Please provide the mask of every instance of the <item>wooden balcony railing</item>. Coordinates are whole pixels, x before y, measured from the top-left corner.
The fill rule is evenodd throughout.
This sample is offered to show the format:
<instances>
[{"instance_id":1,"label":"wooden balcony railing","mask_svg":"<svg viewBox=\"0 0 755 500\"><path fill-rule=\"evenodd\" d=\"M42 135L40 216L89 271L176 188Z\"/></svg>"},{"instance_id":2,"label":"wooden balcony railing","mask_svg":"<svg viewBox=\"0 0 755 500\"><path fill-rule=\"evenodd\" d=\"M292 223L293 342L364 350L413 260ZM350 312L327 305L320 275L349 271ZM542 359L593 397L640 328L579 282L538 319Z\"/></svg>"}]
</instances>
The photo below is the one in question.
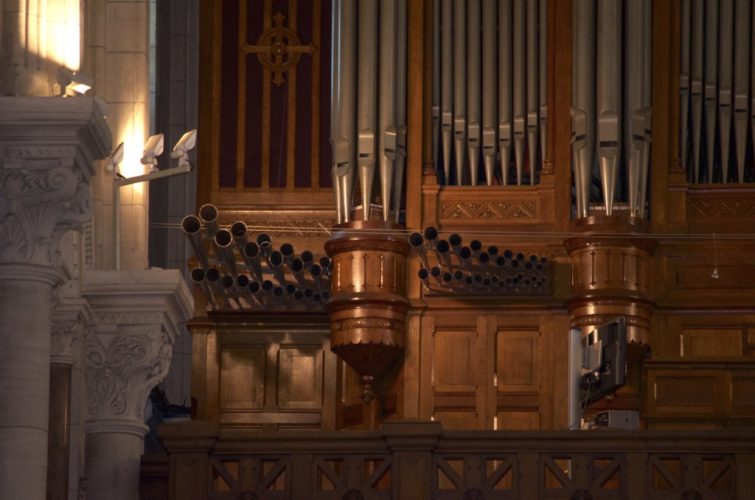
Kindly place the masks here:
<instances>
[{"instance_id":1,"label":"wooden balcony railing","mask_svg":"<svg viewBox=\"0 0 755 500\"><path fill-rule=\"evenodd\" d=\"M443 431L439 422L397 421L383 424L381 431L273 432L230 430L199 422L165 426L159 432L168 452L168 488L170 500L273 499L586 499L753 499L755 494L755 434L752 430L708 432L654 431L457 432ZM151 479L157 477L154 461L148 469Z\"/></svg>"}]
</instances>

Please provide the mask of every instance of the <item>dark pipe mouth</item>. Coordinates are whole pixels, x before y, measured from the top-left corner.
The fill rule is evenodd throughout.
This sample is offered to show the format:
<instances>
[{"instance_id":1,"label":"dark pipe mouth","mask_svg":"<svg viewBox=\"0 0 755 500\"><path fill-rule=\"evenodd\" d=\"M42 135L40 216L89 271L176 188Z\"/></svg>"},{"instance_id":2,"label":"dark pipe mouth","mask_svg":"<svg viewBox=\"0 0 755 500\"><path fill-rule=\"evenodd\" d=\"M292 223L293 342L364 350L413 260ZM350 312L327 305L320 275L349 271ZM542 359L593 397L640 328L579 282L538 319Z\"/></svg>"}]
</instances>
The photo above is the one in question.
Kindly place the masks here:
<instances>
[{"instance_id":1,"label":"dark pipe mouth","mask_svg":"<svg viewBox=\"0 0 755 500\"><path fill-rule=\"evenodd\" d=\"M256 257L259 253L259 247L256 243L252 242L249 242L244 245L243 251L245 256L251 258L252 258Z\"/></svg>"},{"instance_id":2,"label":"dark pipe mouth","mask_svg":"<svg viewBox=\"0 0 755 500\"><path fill-rule=\"evenodd\" d=\"M513 256L513 252L510 250L508 249L504 251L504 257L507 259L511 259Z\"/></svg>"},{"instance_id":3,"label":"dark pipe mouth","mask_svg":"<svg viewBox=\"0 0 755 500\"><path fill-rule=\"evenodd\" d=\"M424 242L424 240L423 236L419 233L415 232L410 235L409 240L411 246L413 247L417 247L421 246Z\"/></svg>"},{"instance_id":4,"label":"dark pipe mouth","mask_svg":"<svg viewBox=\"0 0 755 500\"><path fill-rule=\"evenodd\" d=\"M448 240L450 244L450 245L455 247L461 245L462 241L462 239L460 235L454 233L449 236Z\"/></svg>"},{"instance_id":5,"label":"dark pipe mouth","mask_svg":"<svg viewBox=\"0 0 755 500\"><path fill-rule=\"evenodd\" d=\"M454 272L454 279L458 281L462 281L464 279L464 275L462 271L458 270Z\"/></svg>"},{"instance_id":6,"label":"dark pipe mouth","mask_svg":"<svg viewBox=\"0 0 755 500\"><path fill-rule=\"evenodd\" d=\"M322 270L320 266L316 264L315 264L311 267L310 272L313 277L317 277L321 275Z\"/></svg>"},{"instance_id":7,"label":"dark pipe mouth","mask_svg":"<svg viewBox=\"0 0 755 500\"><path fill-rule=\"evenodd\" d=\"M464 280L465 284L468 285L472 285L474 282L474 280L472 276L466 276Z\"/></svg>"},{"instance_id":8,"label":"dark pipe mouth","mask_svg":"<svg viewBox=\"0 0 755 500\"><path fill-rule=\"evenodd\" d=\"M294 246L289 243L284 243L280 248L280 252L283 256L288 257L289 257L294 254Z\"/></svg>"},{"instance_id":9,"label":"dark pipe mouth","mask_svg":"<svg viewBox=\"0 0 755 500\"><path fill-rule=\"evenodd\" d=\"M237 282L238 286L243 288L244 287L248 286L250 281L248 277L248 276L242 274L237 277Z\"/></svg>"},{"instance_id":10,"label":"dark pipe mouth","mask_svg":"<svg viewBox=\"0 0 755 500\"><path fill-rule=\"evenodd\" d=\"M322 298L321 294L317 293L315 293L314 295L313 293L312 299L316 302L321 302Z\"/></svg>"},{"instance_id":11,"label":"dark pipe mouth","mask_svg":"<svg viewBox=\"0 0 755 500\"><path fill-rule=\"evenodd\" d=\"M217 219L218 213L217 209L214 205L210 204L206 204L201 206L199 210L199 217L205 222L213 222Z\"/></svg>"},{"instance_id":12,"label":"dark pipe mouth","mask_svg":"<svg viewBox=\"0 0 755 500\"><path fill-rule=\"evenodd\" d=\"M459 254L462 259L466 260L470 258L472 253L469 247L464 247L460 250Z\"/></svg>"},{"instance_id":13,"label":"dark pipe mouth","mask_svg":"<svg viewBox=\"0 0 755 500\"><path fill-rule=\"evenodd\" d=\"M217 244L221 247L226 247L231 244L232 238L231 232L225 229L219 229L215 235L214 239Z\"/></svg>"},{"instance_id":14,"label":"dark pipe mouth","mask_svg":"<svg viewBox=\"0 0 755 500\"><path fill-rule=\"evenodd\" d=\"M500 257L497 257L496 262L497 266L505 266L506 262L506 258L502 256L498 256Z\"/></svg>"},{"instance_id":15,"label":"dark pipe mouth","mask_svg":"<svg viewBox=\"0 0 755 500\"><path fill-rule=\"evenodd\" d=\"M484 252L483 252L479 254L478 259L482 265L488 262L490 258L489 254Z\"/></svg>"},{"instance_id":16,"label":"dark pipe mouth","mask_svg":"<svg viewBox=\"0 0 755 500\"><path fill-rule=\"evenodd\" d=\"M278 286L276 286L273 290L273 295L277 298L278 298L282 297L284 293L284 289L282 287Z\"/></svg>"},{"instance_id":17,"label":"dark pipe mouth","mask_svg":"<svg viewBox=\"0 0 755 500\"><path fill-rule=\"evenodd\" d=\"M194 234L199 232L201 228L201 222L199 218L193 215L188 215L183 218L181 225L183 231L187 234Z\"/></svg>"},{"instance_id":18,"label":"dark pipe mouth","mask_svg":"<svg viewBox=\"0 0 755 500\"><path fill-rule=\"evenodd\" d=\"M517 253L516 258L520 261L524 260L525 258L524 254L520 252L521 253Z\"/></svg>"},{"instance_id":19,"label":"dark pipe mouth","mask_svg":"<svg viewBox=\"0 0 755 500\"><path fill-rule=\"evenodd\" d=\"M271 239L269 235L265 233L261 233L257 236L256 240L257 244L262 248L270 247L271 245Z\"/></svg>"},{"instance_id":20,"label":"dark pipe mouth","mask_svg":"<svg viewBox=\"0 0 755 500\"><path fill-rule=\"evenodd\" d=\"M476 251L474 252L480 251L482 247L482 243L478 240L473 240L470 242L470 246L471 250Z\"/></svg>"},{"instance_id":21,"label":"dark pipe mouth","mask_svg":"<svg viewBox=\"0 0 755 500\"><path fill-rule=\"evenodd\" d=\"M234 285L235 281L233 277L229 275L224 275L221 281L221 282L224 288L230 288Z\"/></svg>"},{"instance_id":22,"label":"dark pipe mouth","mask_svg":"<svg viewBox=\"0 0 755 500\"><path fill-rule=\"evenodd\" d=\"M311 251L307 250L303 251L300 258L305 264L313 261L314 257Z\"/></svg>"},{"instance_id":23,"label":"dark pipe mouth","mask_svg":"<svg viewBox=\"0 0 755 500\"><path fill-rule=\"evenodd\" d=\"M438 231L434 226L430 226L424 229L424 236L426 240L430 241L435 240L438 236Z\"/></svg>"},{"instance_id":24,"label":"dark pipe mouth","mask_svg":"<svg viewBox=\"0 0 755 500\"><path fill-rule=\"evenodd\" d=\"M442 279L443 281L447 283L451 281L452 279L452 274L447 272L443 274Z\"/></svg>"},{"instance_id":25,"label":"dark pipe mouth","mask_svg":"<svg viewBox=\"0 0 755 500\"><path fill-rule=\"evenodd\" d=\"M191 270L191 280L198 283L201 282L205 279L206 275L205 271L201 268L195 268Z\"/></svg>"},{"instance_id":26,"label":"dark pipe mouth","mask_svg":"<svg viewBox=\"0 0 755 500\"><path fill-rule=\"evenodd\" d=\"M429 272L427 269L423 268L419 270L418 275L420 279L427 279L429 276Z\"/></svg>"},{"instance_id":27,"label":"dark pipe mouth","mask_svg":"<svg viewBox=\"0 0 755 500\"><path fill-rule=\"evenodd\" d=\"M220 279L220 274L219 270L215 268L210 268L206 273L206 277L208 281L214 282Z\"/></svg>"},{"instance_id":28,"label":"dark pipe mouth","mask_svg":"<svg viewBox=\"0 0 755 500\"><path fill-rule=\"evenodd\" d=\"M249 284L249 288L252 294L257 293L261 288L260 284L258 282L254 281L253 281Z\"/></svg>"},{"instance_id":29,"label":"dark pipe mouth","mask_svg":"<svg viewBox=\"0 0 755 500\"><path fill-rule=\"evenodd\" d=\"M273 251L270 255L270 264L276 267L280 266L283 262L283 255L278 251Z\"/></svg>"},{"instance_id":30,"label":"dark pipe mouth","mask_svg":"<svg viewBox=\"0 0 755 500\"><path fill-rule=\"evenodd\" d=\"M273 289L273 284L271 281L267 280L264 280L262 284L262 289L265 291L269 291Z\"/></svg>"},{"instance_id":31,"label":"dark pipe mouth","mask_svg":"<svg viewBox=\"0 0 755 500\"><path fill-rule=\"evenodd\" d=\"M239 238L244 237L247 231L247 228L245 223L241 221L237 221L232 225L230 230L234 237Z\"/></svg>"},{"instance_id":32,"label":"dark pipe mouth","mask_svg":"<svg viewBox=\"0 0 755 500\"><path fill-rule=\"evenodd\" d=\"M439 240L436 246L436 250L442 254L446 253L450 250L450 246L448 241L444 240Z\"/></svg>"},{"instance_id":33,"label":"dark pipe mouth","mask_svg":"<svg viewBox=\"0 0 755 500\"><path fill-rule=\"evenodd\" d=\"M291 261L291 269L292 271L297 273L303 270L304 265L301 259L297 258Z\"/></svg>"},{"instance_id":34,"label":"dark pipe mouth","mask_svg":"<svg viewBox=\"0 0 755 500\"><path fill-rule=\"evenodd\" d=\"M321 268L325 269L331 267L332 261L329 257L325 256L322 256L319 261Z\"/></svg>"},{"instance_id":35,"label":"dark pipe mouth","mask_svg":"<svg viewBox=\"0 0 755 500\"><path fill-rule=\"evenodd\" d=\"M487 252L490 256L494 256L498 254L498 247L494 245L490 245L492 246L489 246Z\"/></svg>"},{"instance_id":36,"label":"dark pipe mouth","mask_svg":"<svg viewBox=\"0 0 755 500\"><path fill-rule=\"evenodd\" d=\"M322 295L322 297L323 301L327 301L330 297L330 295L327 291L323 291L321 295Z\"/></svg>"},{"instance_id":37,"label":"dark pipe mouth","mask_svg":"<svg viewBox=\"0 0 755 500\"><path fill-rule=\"evenodd\" d=\"M437 277L441 275L441 271L440 267L436 266L432 268L430 272L432 276L437 278Z\"/></svg>"},{"instance_id":38,"label":"dark pipe mouth","mask_svg":"<svg viewBox=\"0 0 755 500\"><path fill-rule=\"evenodd\" d=\"M304 294L307 298L312 297L312 296L314 293L315 292L311 289L306 289L304 293Z\"/></svg>"},{"instance_id":39,"label":"dark pipe mouth","mask_svg":"<svg viewBox=\"0 0 755 500\"><path fill-rule=\"evenodd\" d=\"M285 288L287 294L294 294L296 290L296 287L292 284L287 284Z\"/></svg>"}]
</instances>

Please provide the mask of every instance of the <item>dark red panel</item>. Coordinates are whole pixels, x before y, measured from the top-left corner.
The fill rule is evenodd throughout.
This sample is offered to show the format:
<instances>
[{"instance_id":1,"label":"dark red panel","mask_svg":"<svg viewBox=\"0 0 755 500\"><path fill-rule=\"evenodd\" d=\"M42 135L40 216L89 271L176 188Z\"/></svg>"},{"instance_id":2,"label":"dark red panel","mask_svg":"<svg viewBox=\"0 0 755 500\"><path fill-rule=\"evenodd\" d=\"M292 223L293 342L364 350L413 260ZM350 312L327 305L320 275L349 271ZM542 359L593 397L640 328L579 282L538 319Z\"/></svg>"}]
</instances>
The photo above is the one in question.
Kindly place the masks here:
<instances>
[{"instance_id":1,"label":"dark red panel","mask_svg":"<svg viewBox=\"0 0 755 500\"><path fill-rule=\"evenodd\" d=\"M222 7L222 28L221 87L219 159L219 181L220 187L234 187L236 183L236 165L238 86L238 48L239 24L238 0L224 0Z\"/></svg>"},{"instance_id":2,"label":"dark red panel","mask_svg":"<svg viewBox=\"0 0 755 500\"><path fill-rule=\"evenodd\" d=\"M263 72L256 54L247 55L246 98L245 153L244 187L260 188L261 184L262 142L262 112L263 94L262 90Z\"/></svg>"},{"instance_id":3,"label":"dark red panel","mask_svg":"<svg viewBox=\"0 0 755 500\"><path fill-rule=\"evenodd\" d=\"M307 188L311 186L312 116L312 70L314 54L303 54L296 68L297 80L295 156L295 187ZM298 34L302 45L312 44L316 46L320 44L312 40L314 16L312 10L313 6L311 2L300 2L298 12Z\"/></svg>"},{"instance_id":4,"label":"dark red panel","mask_svg":"<svg viewBox=\"0 0 755 500\"><path fill-rule=\"evenodd\" d=\"M330 142L330 101L331 87L330 78L331 56L331 2L326 0L322 6L322 28L321 49L320 54L321 58L321 73L320 77L321 83L320 106L320 187L332 187L332 182L330 173L331 169L332 154Z\"/></svg>"}]
</instances>

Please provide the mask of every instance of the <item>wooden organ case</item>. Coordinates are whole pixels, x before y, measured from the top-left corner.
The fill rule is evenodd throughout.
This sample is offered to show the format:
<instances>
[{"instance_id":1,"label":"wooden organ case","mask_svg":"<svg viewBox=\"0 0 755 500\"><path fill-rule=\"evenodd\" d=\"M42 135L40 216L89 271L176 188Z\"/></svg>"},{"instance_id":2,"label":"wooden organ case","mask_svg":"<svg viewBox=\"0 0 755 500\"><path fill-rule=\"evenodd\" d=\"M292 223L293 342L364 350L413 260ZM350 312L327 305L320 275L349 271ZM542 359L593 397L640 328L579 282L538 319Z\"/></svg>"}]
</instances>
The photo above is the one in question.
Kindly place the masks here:
<instances>
[{"instance_id":1,"label":"wooden organ case","mask_svg":"<svg viewBox=\"0 0 755 500\"><path fill-rule=\"evenodd\" d=\"M435 227L439 234L411 253L402 241L391 246L366 237L349 250L334 240L345 226L334 208L331 95L335 3L328 0L220 0L202 3L200 135L198 205L218 208L197 233L212 266L223 264L223 242L208 232L245 222L247 240L230 244L236 267L244 266L244 243L265 232L273 239L268 251L257 245L270 288L255 296L229 282L198 280L196 317L190 324L194 340L192 388L197 419L236 429L376 429L381 422L410 418L440 421L444 429L560 430L567 427L568 328L589 329L618 315L627 316L630 350L627 386L592 408L637 410L645 427L714 429L755 424L755 190L750 118L738 143L731 132L732 153L722 160L721 122L702 106L703 64L696 59L698 11L689 12L689 2L627 2L624 11L587 13L581 0L503 2L491 21L488 2L471 2L462 21L449 0L397 0L406 21L404 193L398 224L384 225L368 208L370 223L396 240ZM276 265L267 254L286 242L296 249L292 259L309 249L317 263L330 244L346 293L384 284L381 252L391 252L392 279L404 279L394 289L393 316L343 315L360 307L356 295L328 296L337 273L303 277L302 300L280 286L299 283L291 272L291 259ZM333 351L334 331L350 328L391 330L399 346L374 375L376 406L364 403L364 380ZM487 247L516 256L546 267L536 287L506 286ZM435 242L460 235L463 247L478 239L484 246L471 254L469 269L452 250L442 256ZM639 23L639 48L613 40L604 25ZM598 89L583 88L582 70L599 82ZM424 267L441 269L424 282L417 276ZM463 284L477 274L497 282ZM614 92L602 90L601 78L616 82ZM628 77L638 67L646 78L635 83ZM365 266L356 266L348 251L364 256ZM588 62L596 44L607 49ZM370 296L370 308L389 299ZM744 105L755 95L747 82ZM281 284L275 279L277 266L286 274ZM634 3L646 10L629 13ZM501 35L489 43L490 30ZM353 216L359 221L366 203ZM607 77L614 70L625 77ZM378 193L369 202L382 203Z\"/></svg>"}]
</instances>

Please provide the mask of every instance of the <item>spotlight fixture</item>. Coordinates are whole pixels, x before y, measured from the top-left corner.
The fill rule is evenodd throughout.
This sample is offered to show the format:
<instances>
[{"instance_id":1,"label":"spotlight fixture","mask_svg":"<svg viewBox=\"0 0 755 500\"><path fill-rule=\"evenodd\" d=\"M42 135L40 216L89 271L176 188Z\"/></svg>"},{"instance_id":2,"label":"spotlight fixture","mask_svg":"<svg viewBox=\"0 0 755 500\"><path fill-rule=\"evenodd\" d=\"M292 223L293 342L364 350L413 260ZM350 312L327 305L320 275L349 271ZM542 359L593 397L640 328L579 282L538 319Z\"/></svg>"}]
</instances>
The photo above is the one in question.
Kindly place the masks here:
<instances>
[{"instance_id":1,"label":"spotlight fixture","mask_svg":"<svg viewBox=\"0 0 755 500\"><path fill-rule=\"evenodd\" d=\"M105 169L107 172L111 172L115 171L116 175L120 175L118 169L120 164L123 160L124 154L124 142L121 142L113 151L106 161L105 165Z\"/></svg>"},{"instance_id":2,"label":"spotlight fixture","mask_svg":"<svg viewBox=\"0 0 755 500\"><path fill-rule=\"evenodd\" d=\"M164 134L161 133L150 136L144 147L143 156L140 161L145 165L150 165L153 169L157 169L158 160L156 159L163 153L164 147Z\"/></svg>"},{"instance_id":3,"label":"spotlight fixture","mask_svg":"<svg viewBox=\"0 0 755 500\"><path fill-rule=\"evenodd\" d=\"M188 152L194 148L196 144L197 130L193 129L183 134L172 150L170 157L178 160L178 166L188 166L190 169L190 164L188 160Z\"/></svg>"},{"instance_id":4,"label":"spotlight fixture","mask_svg":"<svg viewBox=\"0 0 755 500\"><path fill-rule=\"evenodd\" d=\"M73 97L86 94L93 86L94 82L92 78L79 72L73 72L65 68L61 68L59 75L59 81L62 88L63 86L63 97Z\"/></svg>"}]
</instances>

